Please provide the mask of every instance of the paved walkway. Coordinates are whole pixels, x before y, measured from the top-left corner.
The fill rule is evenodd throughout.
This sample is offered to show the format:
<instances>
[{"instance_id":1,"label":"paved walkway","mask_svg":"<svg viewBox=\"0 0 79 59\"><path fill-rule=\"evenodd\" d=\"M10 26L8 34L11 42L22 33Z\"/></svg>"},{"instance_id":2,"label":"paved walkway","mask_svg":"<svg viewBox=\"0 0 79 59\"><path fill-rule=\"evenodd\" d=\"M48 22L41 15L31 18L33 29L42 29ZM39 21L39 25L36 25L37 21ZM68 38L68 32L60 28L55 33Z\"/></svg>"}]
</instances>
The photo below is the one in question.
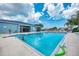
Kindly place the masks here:
<instances>
[{"instance_id":1,"label":"paved walkway","mask_svg":"<svg viewBox=\"0 0 79 59\"><path fill-rule=\"evenodd\" d=\"M8 38L0 38L0 55L7 56L35 56L40 55L38 54L32 50L32 49L27 46L21 41L14 37L10 37Z\"/></svg>"},{"instance_id":2,"label":"paved walkway","mask_svg":"<svg viewBox=\"0 0 79 59\"><path fill-rule=\"evenodd\" d=\"M79 56L79 35L72 33L68 33L70 34L67 34L64 41L66 46L66 54L64 55L69 56Z\"/></svg>"}]
</instances>

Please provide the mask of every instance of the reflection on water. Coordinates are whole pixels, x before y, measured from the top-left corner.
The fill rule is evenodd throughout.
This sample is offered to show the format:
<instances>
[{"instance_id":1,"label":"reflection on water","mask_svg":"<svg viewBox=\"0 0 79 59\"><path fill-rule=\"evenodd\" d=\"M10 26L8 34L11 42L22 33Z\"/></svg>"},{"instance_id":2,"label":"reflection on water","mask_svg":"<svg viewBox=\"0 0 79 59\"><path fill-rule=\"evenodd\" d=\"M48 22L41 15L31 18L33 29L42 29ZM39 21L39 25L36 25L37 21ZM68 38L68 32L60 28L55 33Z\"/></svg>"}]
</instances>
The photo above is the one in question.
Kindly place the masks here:
<instances>
[{"instance_id":1,"label":"reflection on water","mask_svg":"<svg viewBox=\"0 0 79 59\"><path fill-rule=\"evenodd\" d=\"M66 33L51 33L48 32L44 33L39 33L25 34L18 35L16 36L22 40L23 38L23 41L31 46L36 49L43 54L48 56L51 55L51 54L57 46L60 41L61 41L65 34ZM23 37L22 38L22 36L23 36Z\"/></svg>"}]
</instances>

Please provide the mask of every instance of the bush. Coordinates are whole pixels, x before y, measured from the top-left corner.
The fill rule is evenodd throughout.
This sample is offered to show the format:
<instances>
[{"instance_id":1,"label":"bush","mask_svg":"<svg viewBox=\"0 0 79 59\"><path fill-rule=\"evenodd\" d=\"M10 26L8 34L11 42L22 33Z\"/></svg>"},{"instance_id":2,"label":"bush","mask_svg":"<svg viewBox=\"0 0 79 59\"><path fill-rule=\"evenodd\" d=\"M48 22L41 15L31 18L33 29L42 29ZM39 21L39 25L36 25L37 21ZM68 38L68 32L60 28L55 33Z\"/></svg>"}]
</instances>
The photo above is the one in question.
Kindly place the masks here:
<instances>
[{"instance_id":1,"label":"bush","mask_svg":"<svg viewBox=\"0 0 79 59\"><path fill-rule=\"evenodd\" d=\"M79 32L79 28L75 28L71 31L74 32Z\"/></svg>"}]
</instances>

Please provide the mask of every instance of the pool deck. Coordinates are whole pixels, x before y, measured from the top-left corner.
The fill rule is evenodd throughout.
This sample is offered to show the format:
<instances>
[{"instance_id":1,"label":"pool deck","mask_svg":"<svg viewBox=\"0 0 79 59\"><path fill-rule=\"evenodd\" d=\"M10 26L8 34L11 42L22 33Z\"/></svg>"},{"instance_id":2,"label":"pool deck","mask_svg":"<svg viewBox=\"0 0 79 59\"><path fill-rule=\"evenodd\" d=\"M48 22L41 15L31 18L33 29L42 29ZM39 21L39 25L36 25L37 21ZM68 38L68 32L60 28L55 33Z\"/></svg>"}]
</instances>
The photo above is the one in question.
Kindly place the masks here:
<instances>
[{"instance_id":1,"label":"pool deck","mask_svg":"<svg viewBox=\"0 0 79 59\"><path fill-rule=\"evenodd\" d=\"M10 36L6 34L4 35L2 35L1 39L0 37L0 55L5 56L40 56L40 54L39 54L32 49L26 45L23 43L25 42L23 42L17 38L15 37L10 37L2 38L2 37L6 36ZM65 37L65 39L63 43L65 43L66 48L66 52L65 56L79 56L79 34L77 33L68 33Z\"/></svg>"},{"instance_id":2,"label":"pool deck","mask_svg":"<svg viewBox=\"0 0 79 59\"><path fill-rule=\"evenodd\" d=\"M65 43L66 48L66 52L65 56L79 56L79 34L77 33L68 33L65 37L64 43Z\"/></svg>"},{"instance_id":3,"label":"pool deck","mask_svg":"<svg viewBox=\"0 0 79 59\"><path fill-rule=\"evenodd\" d=\"M3 56L38 56L40 54L38 54L32 50L32 49L25 45L22 41L17 39L18 38L12 37L8 37L10 38L0 38L0 55Z\"/></svg>"}]
</instances>

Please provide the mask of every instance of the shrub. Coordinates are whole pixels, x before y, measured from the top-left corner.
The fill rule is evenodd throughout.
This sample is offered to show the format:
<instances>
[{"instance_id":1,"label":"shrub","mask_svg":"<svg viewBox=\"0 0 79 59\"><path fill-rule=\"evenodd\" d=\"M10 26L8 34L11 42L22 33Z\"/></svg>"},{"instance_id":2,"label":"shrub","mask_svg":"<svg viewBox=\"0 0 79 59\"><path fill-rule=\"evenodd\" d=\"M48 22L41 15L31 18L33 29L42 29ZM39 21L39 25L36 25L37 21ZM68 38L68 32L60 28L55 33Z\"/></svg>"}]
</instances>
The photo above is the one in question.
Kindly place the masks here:
<instances>
[{"instance_id":1,"label":"shrub","mask_svg":"<svg viewBox=\"0 0 79 59\"><path fill-rule=\"evenodd\" d=\"M79 32L79 28L75 28L71 31L74 32Z\"/></svg>"}]
</instances>

